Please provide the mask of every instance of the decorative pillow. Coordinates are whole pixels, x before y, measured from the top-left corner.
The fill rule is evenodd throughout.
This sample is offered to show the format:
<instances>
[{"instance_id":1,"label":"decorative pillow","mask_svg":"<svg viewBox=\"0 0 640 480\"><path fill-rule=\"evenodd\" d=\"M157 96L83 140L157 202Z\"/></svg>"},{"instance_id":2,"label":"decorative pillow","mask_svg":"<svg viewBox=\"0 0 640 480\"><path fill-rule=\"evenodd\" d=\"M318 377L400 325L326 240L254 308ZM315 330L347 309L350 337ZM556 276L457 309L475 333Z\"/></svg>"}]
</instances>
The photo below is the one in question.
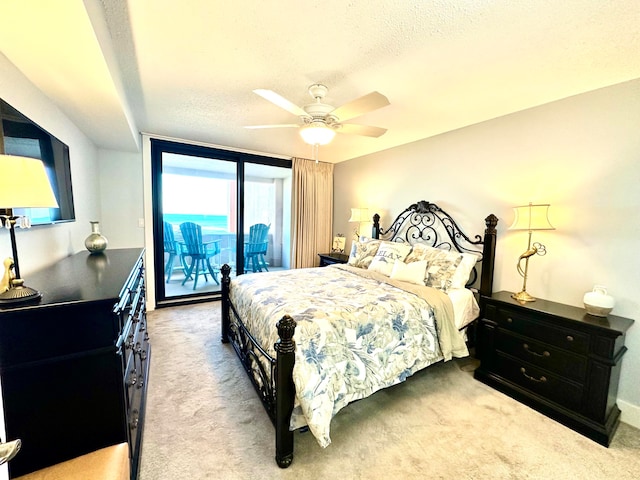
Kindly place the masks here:
<instances>
[{"instance_id":1,"label":"decorative pillow","mask_svg":"<svg viewBox=\"0 0 640 480\"><path fill-rule=\"evenodd\" d=\"M428 249L433 249L433 248L421 243L417 243L412 246L411 251L405 260L405 263L410 263L427 259Z\"/></svg>"},{"instance_id":2,"label":"decorative pillow","mask_svg":"<svg viewBox=\"0 0 640 480\"><path fill-rule=\"evenodd\" d=\"M445 290L449 288L465 288L466 284L475 265L480 257L471 253L461 253L455 250L451 251L440 249L425 244L417 243L413 245L412 250L405 260L405 264L423 260L427 260L429 264L427 271L429 275L425 282L426 285Z\"/></svg>"},{"instance_id":3,"label":"decorative pillow","mask_svg":"<svg viewBox=\"0 0 640 480\"><path fill-rule=\"evenodd\" d=\"M419 285L425 285L426 270L428 264L426 260L422 260L409 263L401 262L403 261L396 260L389 278L399 280Z\"/></svg>"},{"instance_id":4,"label":"decorative pillow","mask_svg":"<svg viewBox=\"0 0 640 480\"><path fill-rule=\"evenodd\" d=\"M371 240L365 242L359 241L353 243L351 252L348 261L348 265L361 268L368 268L372 261L381 243L379 240Z\"/></svg>"},{"instance_id":5,"label":"decorative pillow","mask_svg":"<svg viewBox=\"0 0 640 480\"><path fill-rule=\"evenodd\" d=\"M468 281L472 270L481 257L477 255L469 253L461 253L462 257L461 261L457 267L455 272L451 280L451 288L465 288L466 284Z\"/></svg>"},{"instance_id":6,"label":"decorative pillow","mask_svg":"<svg viewBox=\"0 0 640 480\"><path fill-rule=\"evenodd\" d=\"M373 271L381 273L387 276L391 274L394 264L396 260L403 261L407 256L411 250L411 246L409 244L393 242L382 242L368 268Z\"/></svg>"},{"instance_id":7,"label":"decorative pillow","mask_svg":"<svg viewBox=\"0 0 640 480\"><path fill-rule=\"evenodd\" d=\"M429 257L427 270L428 276L426 284L428 286L442 290L446 292L452 285L452 280L458 266L462 260L462 254L456 251L452 252L443 250L436 249L440 252L432 252Z\"/></svg>"}]
</instances>

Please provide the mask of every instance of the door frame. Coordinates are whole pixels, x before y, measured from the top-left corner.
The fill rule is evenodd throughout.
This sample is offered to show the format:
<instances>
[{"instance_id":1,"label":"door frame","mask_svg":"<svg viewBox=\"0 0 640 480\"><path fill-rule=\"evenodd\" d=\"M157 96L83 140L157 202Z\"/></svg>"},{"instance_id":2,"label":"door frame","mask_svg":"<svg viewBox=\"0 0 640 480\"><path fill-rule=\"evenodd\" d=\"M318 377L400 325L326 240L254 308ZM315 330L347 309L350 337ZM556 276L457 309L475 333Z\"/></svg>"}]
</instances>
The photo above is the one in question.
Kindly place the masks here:
<instances>
[{"instance_id":1,"label":"door frame","mask_svg":"<svg viewBox=\"0 0 640 480\"><path fill-rule=\"evenodd\" d=\"M186 304L220 299L222 292L215 292L193 293L167 298L165 293L164 276L163 220L162 193L162 153L169 153L235 162L236 166L237 223L236 250L236 274L241 275L244 271L243 252L244 236L244 194L245 164L249 163L286 168L293 168L291 159L278 158L244 152L166 140L150 138L151 148L151 181L152 203L152 220L154 255L153 259L155 275L154 282L156 307L161 307Z\"/></svg>"}]
</instances>

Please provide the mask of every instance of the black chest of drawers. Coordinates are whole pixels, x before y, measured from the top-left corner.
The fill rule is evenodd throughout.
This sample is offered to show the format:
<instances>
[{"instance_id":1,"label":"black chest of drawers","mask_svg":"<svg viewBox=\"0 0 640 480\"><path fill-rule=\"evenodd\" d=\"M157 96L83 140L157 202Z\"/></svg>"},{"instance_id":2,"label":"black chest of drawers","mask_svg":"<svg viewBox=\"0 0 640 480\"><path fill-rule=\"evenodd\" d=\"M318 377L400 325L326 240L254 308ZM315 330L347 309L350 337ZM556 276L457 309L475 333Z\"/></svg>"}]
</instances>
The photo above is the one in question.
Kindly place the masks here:
<instances>
[{"instance_id":1,"label":"black chest of drawers","mask_svg":"<svg viewBox=\"0 0 640 480\"><path fill-rule=\"evenodd\" d=\"M66 258L45 269L27 276L27 283L44 294L39 303L0 310L0 375L6 435L8 439L21 438L23 448L8 466L12 478L121 442L128 442L131 462L131 479L137 478L141 444L150 346L146 328L145 292L143 255L141 249L114 249L98 255L82 252Z\"/></svg>"},{"instance_id":2,"label":"black chest of drawers","mask_svg":"<svg viewBox=\"0 0 640 480\"><path fill-rule=\"evenodd\" d=\"M597 317L586 314L584 309L539 299L523 305L512 299L509 292L498 292L489 297L481 297L480 304L482 313L477 334L477 354L481 362L474 374L475 378L507 394L603 445L608 446L619 423L620 411L616 404L616 398L622 358L627 349L624 345L626 331L634 321L619 316Z\"/></svg>"}]
</instances>

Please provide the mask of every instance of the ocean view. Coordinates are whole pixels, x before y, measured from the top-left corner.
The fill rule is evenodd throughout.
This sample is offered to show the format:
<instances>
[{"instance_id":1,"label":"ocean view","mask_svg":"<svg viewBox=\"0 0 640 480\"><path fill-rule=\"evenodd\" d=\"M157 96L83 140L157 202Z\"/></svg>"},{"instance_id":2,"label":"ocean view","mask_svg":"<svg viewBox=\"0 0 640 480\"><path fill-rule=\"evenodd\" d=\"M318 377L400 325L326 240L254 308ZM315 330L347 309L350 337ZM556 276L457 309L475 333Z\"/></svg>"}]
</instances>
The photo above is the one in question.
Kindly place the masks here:
<instances>
[{"instance_id":1,"label":"ocean view","mask_svg":"<svg viewBox=\"0 0 640 480\"><path fill-rule=\"evenodd\" d=\"M188 214L163 214L163 220L177 226L184 222L193 222L199 224L204 227L209 231L215 230L223 232L228 231L228 220L226 215L210 215Z\"/></svg>"}]
</instances>

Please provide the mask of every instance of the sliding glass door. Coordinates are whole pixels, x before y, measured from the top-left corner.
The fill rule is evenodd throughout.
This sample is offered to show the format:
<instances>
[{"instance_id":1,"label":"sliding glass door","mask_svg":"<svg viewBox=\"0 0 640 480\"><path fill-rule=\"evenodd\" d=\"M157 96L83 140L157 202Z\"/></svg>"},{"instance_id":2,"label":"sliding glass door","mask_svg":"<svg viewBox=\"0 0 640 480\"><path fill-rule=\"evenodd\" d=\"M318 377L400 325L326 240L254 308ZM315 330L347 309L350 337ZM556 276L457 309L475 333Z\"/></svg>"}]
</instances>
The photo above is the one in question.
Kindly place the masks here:
<instances>
[{"instance_id":1,"label":"sliding glass door","mask_svg":"<svg viewBox=\"0 0 640 480\"><path fill-rule=\"evenodd\" d=\"M244 261L243 270L249 272L284 269L289 269L290 265L291 199L291 169L287 168L251 163L246 163L244 181L244 226L243 257ZM262 241L251 242L251 229L263 224L266 236ZM265 254L260 254L260 246L266 242Z\"/></svg>"},{"instance_id":2,"label":"sliding glass door","mask_svg":"<svg viewBox=\"0 0 640 480\"><path fill-rule=\"evenodd\" d=\"M290 161L161 140L151 140L154 211L155 279L157 304L160 306L220 296L220 269L223 264L232 266L232 275L289 268L290 252L290 214L291 170Z\"/></svg>"}]
</instances>

